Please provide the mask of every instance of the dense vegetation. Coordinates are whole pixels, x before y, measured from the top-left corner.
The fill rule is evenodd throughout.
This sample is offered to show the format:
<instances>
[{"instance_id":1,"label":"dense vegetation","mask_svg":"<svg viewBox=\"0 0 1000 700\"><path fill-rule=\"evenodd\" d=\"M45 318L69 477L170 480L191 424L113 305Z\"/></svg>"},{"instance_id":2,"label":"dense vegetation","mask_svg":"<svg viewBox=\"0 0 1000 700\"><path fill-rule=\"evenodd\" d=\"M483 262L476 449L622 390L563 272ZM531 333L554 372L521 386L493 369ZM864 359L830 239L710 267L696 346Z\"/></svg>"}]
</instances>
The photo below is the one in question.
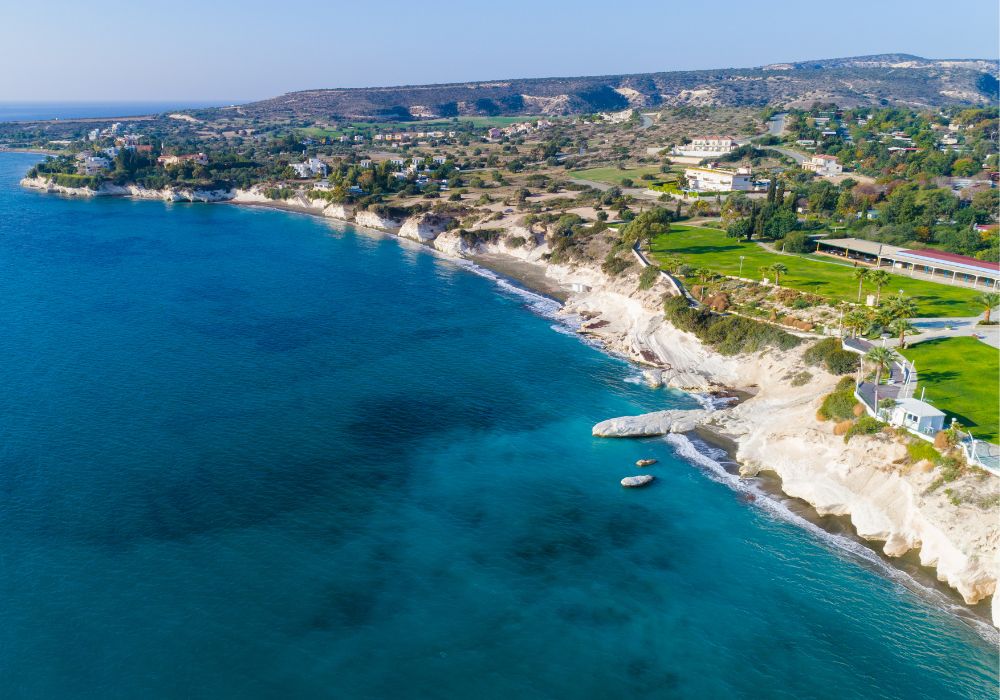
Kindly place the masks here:
<instances>
[{"instance_id":1,"label":"dense vegetation","mask_svg":"<svg viewBox=\"0 0 1000 700\"><path fill-rule=\"evenodd\" d=\"M742 317L718 315L706 309L690 307L683 297L669 297L664 304L665 316L679 329L695 334L698 338L722 354L733 355L758 351L770 347L785 350L795 347L801 342L799 338L772 325Z\"/></svg>"}]
</instances>

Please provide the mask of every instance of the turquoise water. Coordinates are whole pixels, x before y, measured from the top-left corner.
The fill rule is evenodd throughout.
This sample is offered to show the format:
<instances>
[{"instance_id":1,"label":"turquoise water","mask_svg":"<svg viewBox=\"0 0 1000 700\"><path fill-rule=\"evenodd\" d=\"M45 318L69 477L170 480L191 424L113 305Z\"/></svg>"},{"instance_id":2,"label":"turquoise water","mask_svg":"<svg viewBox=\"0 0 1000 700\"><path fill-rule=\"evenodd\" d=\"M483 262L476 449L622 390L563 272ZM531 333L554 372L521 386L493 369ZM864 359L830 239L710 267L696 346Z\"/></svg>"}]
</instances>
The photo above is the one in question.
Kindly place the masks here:
<instances>
[{"instance_id":1,"label":"turquoise water","mask_svg":"<svg viewBox=\"0 0 1000 700\"><path fill-rule=\"evenodd\" d=\"M219 205L185 205L103 199L79 202L20 190L15 183L34 157L2 153L0 164L0 402L0 694L6 698L301 698L645 698L987 698L996 695L996 651L964 623L923 601L858 557L742 498L713 471L677 454L692 445L592 439L590 425L613 415L696 404L692 398L627 383L634 370L554 328L545 305L416 248L305 216ZM639 457L657 457L654 487L626 492L617 483Z\"/></svg>"}]
</instances>

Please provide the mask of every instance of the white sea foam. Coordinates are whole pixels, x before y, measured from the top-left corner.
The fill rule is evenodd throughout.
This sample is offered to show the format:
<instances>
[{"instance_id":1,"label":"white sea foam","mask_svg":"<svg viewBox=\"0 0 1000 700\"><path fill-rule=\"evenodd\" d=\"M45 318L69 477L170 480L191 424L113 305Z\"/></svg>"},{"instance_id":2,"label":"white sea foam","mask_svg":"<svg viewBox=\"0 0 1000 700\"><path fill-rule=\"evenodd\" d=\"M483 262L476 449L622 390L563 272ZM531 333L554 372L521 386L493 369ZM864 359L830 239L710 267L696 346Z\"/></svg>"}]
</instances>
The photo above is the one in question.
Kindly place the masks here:
<instances>
[{"instance_id":1,"label":"white sea foam","mask_svg":"<svg viewBox=\"0 0 1000 700\"><path fill-rule=\"evenodd\" d=\"M753 479L744 479L726 470L722 463L731 461L724 450L701 442L697 444L683 434L671 434L662 438L671 445L680 457L700 467L712 480L753 498L753 504L775 519L782 520L798 526L829 546L865 563L895 583L919 595L937 607L959 618L968 624L982 637L994 645L1000 643L1000 631L988 623L971 616L965 608L957 604L936 589L926 586L910 575L886 562L875 552L863 544L843 535L829 532L792 511L784 504L766 491Z\"/></svg>"}]
</instances>

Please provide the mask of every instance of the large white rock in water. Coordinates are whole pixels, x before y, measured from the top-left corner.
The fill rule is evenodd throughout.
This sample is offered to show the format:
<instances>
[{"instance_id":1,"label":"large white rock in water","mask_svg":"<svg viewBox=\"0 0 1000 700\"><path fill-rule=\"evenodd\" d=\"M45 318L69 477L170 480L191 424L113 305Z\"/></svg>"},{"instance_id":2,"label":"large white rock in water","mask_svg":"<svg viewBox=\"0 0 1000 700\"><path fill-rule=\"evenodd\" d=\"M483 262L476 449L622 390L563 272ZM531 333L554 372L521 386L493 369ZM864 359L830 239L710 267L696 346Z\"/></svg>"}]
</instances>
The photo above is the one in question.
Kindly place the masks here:
<instances>
[{"instance_id":1,"label":"large white rock in water","mask_svg":"<svg viewBox=\"0 0 1000 700\"><path fill-rule=\"evenodd\" d=\"M642 437L664 435L670 433L679 433L693 431L706 417L709 413L704 410L681 410L675 409L655 412L634 416L624 416L603 421L595 425L592 429L592 435L600 437Z\"/></svg>"},{"instance_id":2,"label":"large white rock in water","mask_svg":"<svg viewBox=\"0 0 1000 700\"><path fill-rule=\"evenodd\" d=\"M655 477L648 474L638 475L624 478L620 481L622 486L628 488L633 488L647 485L653 481Z\"/></svg>"}]
</instances>

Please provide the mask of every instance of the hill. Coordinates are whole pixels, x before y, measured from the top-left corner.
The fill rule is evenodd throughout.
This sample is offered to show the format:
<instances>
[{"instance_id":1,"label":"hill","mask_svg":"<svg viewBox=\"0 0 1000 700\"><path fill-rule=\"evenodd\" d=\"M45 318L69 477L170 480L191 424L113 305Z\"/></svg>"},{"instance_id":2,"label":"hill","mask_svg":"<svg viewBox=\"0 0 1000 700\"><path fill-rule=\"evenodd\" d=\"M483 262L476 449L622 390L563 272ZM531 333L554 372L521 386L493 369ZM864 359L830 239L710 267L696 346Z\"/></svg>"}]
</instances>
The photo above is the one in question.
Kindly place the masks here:
<instances>
[{"instance_id":1,"label":"hill","mask_svg":"<svg viewBox=\"0 0 1000 700\"><path fill-rule=\"evenodd\" d=\"M480 115L484 116L538 114L560 115L624 109L690 105L803 107L816 102L832 102L845 107L867 104L895 104L916 107L930 107L948 104L985 104L997 100L998 61L963 59L929 59L901 53L777 64L756 67L606 76L523 79L413 86L305 90L232 108L252 118L312 118L361 120L400 119ZM217 110L202 110L207 117Z\"/></svg>"}]
</instances>

